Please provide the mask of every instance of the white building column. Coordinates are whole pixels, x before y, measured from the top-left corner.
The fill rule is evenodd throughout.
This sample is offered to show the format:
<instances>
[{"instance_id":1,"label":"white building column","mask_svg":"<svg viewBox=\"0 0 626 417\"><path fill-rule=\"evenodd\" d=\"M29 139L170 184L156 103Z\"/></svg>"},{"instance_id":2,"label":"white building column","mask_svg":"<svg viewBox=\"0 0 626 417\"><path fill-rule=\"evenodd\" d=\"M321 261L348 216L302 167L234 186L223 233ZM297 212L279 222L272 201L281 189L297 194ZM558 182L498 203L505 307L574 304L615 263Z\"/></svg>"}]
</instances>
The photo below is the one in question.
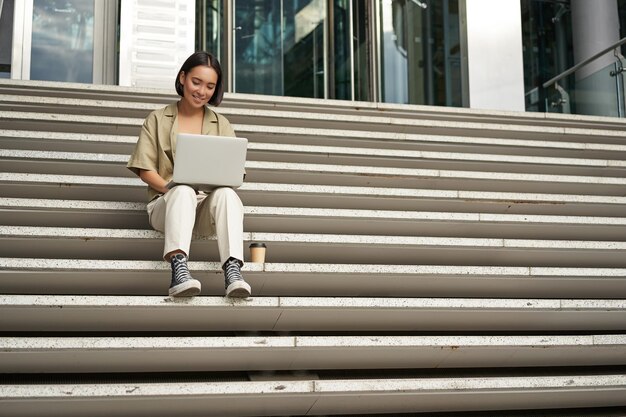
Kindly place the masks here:
<instances>
[{"instance_id":1,"label":"white building column","mask_svg":"<svg viewBox=\"0 0 626 417\"><path fill-rule=\"evenodd\" d=\"M465 13L467 56L467 88L469 92L469 108L480 109L525 111L521 13L520 0L465 0Z\"/></svg>"},{"instance_id":2,"label":"white building column","mask_svg":"<svg viewBox=\"0 0 626 417\"><path fill-rule=\"evenodd\" d=\"M571 0L573 46L574 62L579 63L599 52L620 39L620 27L617 0L595 0L591 2L587 0ZM577 79L582 79L616 61L611 51L605 55L577 72Z\"/></svg>"},{"instance_id":3,"label":"white building column","mask_svg":"<svg viewBox=\"0 0 626 417\"><path fill-rule=\"evenodd\" d=\"M573 29L573 45L574 63L580 63L614 43L620 40L620 27L617 0L571 0L572 25ZM576 72L576 111L581 114L618 116L617 107L616 82L615 78L609 75L611 69L602 70L613 65L616 59L611 51Z\"/></svg>"},{"instance_id":4,"label":"white building column","mask_svg":"<svg viewBox=\"0 0 626 417\"><path fill-rule=\"evenodd\" d=\"M174 81L178 70L184 61L195 49L195 0L121 0L121 6L119 80L119 85L155 88L170 88L174 91Z\"/></svg>"}]
</instances>

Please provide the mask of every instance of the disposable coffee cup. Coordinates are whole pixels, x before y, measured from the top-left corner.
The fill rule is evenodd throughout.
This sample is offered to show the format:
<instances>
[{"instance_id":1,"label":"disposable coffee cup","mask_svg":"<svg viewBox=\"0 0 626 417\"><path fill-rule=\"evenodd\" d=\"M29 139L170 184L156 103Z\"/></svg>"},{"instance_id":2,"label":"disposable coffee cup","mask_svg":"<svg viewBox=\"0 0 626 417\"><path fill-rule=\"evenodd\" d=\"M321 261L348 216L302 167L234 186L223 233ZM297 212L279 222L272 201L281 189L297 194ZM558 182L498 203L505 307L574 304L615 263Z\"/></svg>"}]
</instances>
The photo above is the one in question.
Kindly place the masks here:
<instances>
[{"instance_id":1,"label":"disposable coffee cup","mask_svg":"<svg viewBox=\"0 0 626 417\"><path fill-rule=\"evenodd\" d=\"M265 261L266 245L263 243L251 243L249 247L250 248L251 262L256 263L265 263Z\"/></svg>"}]
</instances>

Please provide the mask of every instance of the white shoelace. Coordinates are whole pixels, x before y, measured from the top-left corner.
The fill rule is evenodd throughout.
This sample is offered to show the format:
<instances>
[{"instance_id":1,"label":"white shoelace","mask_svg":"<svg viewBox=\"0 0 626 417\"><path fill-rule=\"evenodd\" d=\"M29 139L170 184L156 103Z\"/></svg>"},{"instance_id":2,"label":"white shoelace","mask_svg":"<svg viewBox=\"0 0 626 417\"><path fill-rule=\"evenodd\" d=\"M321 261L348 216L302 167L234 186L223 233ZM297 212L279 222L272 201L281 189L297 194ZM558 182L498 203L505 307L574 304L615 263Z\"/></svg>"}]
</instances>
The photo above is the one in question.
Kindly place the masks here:
<instances>
[{"instance_id":1,"label":"white shoelace","mask_svg":"<svg viewBox=\"0 0 626 417\"><path fill-rule=\"evenodd\" d=\"M226 285L227 287L231 284L236 281L244 281L240 271L240 267L237 260L229 260L226 264L225 274L226 276Z\"/></svg>"},{"instance_id":2,"label":"white shoelace","mask_svg":"<svg viewBox=\"0 0 626 417\"><path fill-rule=\"evenodd\" d=\"M173 270L174 272L173 280L178 284L186 281L191 278L189 270L187 265L186 258L182 257L182 259L175 255L172 259Z\"/></svg>"}]
</instances>

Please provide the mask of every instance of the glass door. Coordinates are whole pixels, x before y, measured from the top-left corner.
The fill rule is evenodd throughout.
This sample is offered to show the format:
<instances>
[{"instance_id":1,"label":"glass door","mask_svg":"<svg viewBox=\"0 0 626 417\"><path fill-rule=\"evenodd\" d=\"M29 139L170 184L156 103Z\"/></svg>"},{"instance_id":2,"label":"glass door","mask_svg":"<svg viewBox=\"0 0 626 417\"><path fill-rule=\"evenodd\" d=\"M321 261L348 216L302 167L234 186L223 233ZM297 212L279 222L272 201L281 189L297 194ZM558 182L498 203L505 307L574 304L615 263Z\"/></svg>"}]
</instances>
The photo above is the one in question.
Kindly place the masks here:
<instances>
[{"instance_id":1,"label":"glass door","mask_svg":"<svg viewBox=\"0 0 626 417\"><path fill-rule=\"evenodd\" d=\"M21 8L16 10L16 21L23 20L22 47L12 59L18 70L14 72L13 78L84 83L115 83L115 42L117 2L102 0L26 0L20 4Z\"/></svg>"},{"instance_id":2,"label":"glass door","mask_svg":"<svg viewBox=\"0 0 626 417\"><path fill-rule=\"evenodd\" d=\"M372 99L373 95L372 74L373 53L372 48L372 17L374 10L372 2L359 0L334 0L330 1L328 22L331 29L328 54L329 64L329 98L338 99L367 101Z\"/></svg>"},{"instance_id":3,"label":"glass door","mask_svg":"<svg viewBox=\"0 0 626 417\"><path fill-rule=\"evenodd\" d=\"M451 106L462 106L460 29L458 0L425 1L411 0L381 0L379 5L381 72L381 101L394 103Z\"/></svg>"},{"instance_id":4,"label":"glass door","mask_svg":"<svg viewBox=\"0 0 626 417\"><path fill-rule=\"evenodd\" d=\"M327 85L326 34L326 2L322 0L258 0L254 1L235 1L234 9L233 64L234 92L305 97L326 97Z\"/></svg>"},{"instance_id":5,"label":"glass door","mask_svg":"<svg viewBox=\"0 0 626 417\"><path fill-rule=\"evenodd\" d=\"M196 0L196 49L207 50L221 57L222 67L227 75L229 91L260 94L354 100L374 100L376 91L375 56L373 49L375 42L375 1L353 0Z\"/></svg>"}]
</instances>

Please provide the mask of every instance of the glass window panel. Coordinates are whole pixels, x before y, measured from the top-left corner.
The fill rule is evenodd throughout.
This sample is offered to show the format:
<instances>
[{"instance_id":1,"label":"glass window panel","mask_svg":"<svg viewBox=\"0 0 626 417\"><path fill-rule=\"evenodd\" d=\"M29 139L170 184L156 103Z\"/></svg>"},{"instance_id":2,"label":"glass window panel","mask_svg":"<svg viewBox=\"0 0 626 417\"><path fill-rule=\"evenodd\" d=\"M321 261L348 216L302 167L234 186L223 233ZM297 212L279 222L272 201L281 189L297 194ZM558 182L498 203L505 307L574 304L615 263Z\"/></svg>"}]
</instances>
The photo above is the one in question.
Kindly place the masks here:
<instances>
[{"instance_id":1,"label":"glass window panel","mask_svg":"<svg viewBox=\"0 0 626 417\"><path fill-rule=\"evenodd\" d=\"M382 102L452 106L462 106L461 67L459 25L459 9L458 0L448 0L423 2L417 2L410 0L382 0L380 5L381 47L381 72Z\"/></svg>"},{"instance_id":2,"label":"glass window panel","mask_svg":"<svg viewBox=\"0 0 626 417\"><path fill-rule=\"evenodd\" d=\"M351 47L350 36L350 4L351 0L334 0L333 5L332 34L331 44L332 48L330 54L333 61L332 82L332 90L331 98L348 100L352 99L352 93L351 72L352 72L350 47Z\"/></svg>"},{"instance_id":3,"label":"glass window panel","mask_svg":"<svg viewBox=\"0 0 626 417\"><path fill-rule=\"evenodd\" d=\"M622 39L626 38L626 0L617 0L617 8L619 15L619 38ZM622 55L626 55L626 45L622 45Z\"/></svg>"},{"instance_id":4,"label":"glass window panel","mask_svg":"<svg viewBox=\"0 0 626 417\"><path fill-rule=\"evenodd\" d=\"M434 53L433 63L434 67L433 75L434 81L434 100L433 104L460 107L463 105L462 89L462 67L461 50L460 46L461 42L459 19L459 4L457 0L451 0L442 3L443 7L434 9L439 12L435 16L435 22L441 22L441 25L435 24L436 31L435 42L436 47Z\"/></svg>"},{"instance_id":5,"label":"glass window panel","mask_svg":"<svg viewBox=\"0 0 626 417\"><path fill-rule=\"evenodd\" d=\"M12 48L13 15L14 4L14 0L5 0L0 2L2 5L0 12L0 78L10 78L11 72Z\"/></svg>"},{"instance_id":6,"label":"glass window panel","mask_svg":"<svg viewBox=\"0 0 626 417\"><path fill-rule=\"evenodd\" d=\"M283 95L283 75L282 16L281 0L261 0L256 2L237 1L235 8L235 21L234 54L235 64L234 68L235 88L236 92Z\"/></svg>"},{"instance_id":7,"label":"glass window panel","mask_svg":"<svg viewBox=\"0 0 626 417\"><path fill-rule=\"evenodd\" d=\"M31 59L31 69L30 78L34 80L44 80L89 83L93 83L93 57L94 1L82 0L33 0L33 9Z\"/></svg>"},{"instance_id":8,"label":"glass window panel","mask_svg":"<svg viewBox=\"0 0 626 417\"><path fill-rule=\"evenodd\" d=\"M224 68L225 56L225 50L223 46L223 4L224 0L196 0L196 50L204 50L218 57Z\"/></svg>"},{"instance_id":9,"label":"glass window panel","mask_svg":"<svg viewBox=\"0 0 626 417\"><path fill-rule=\"evenodd\" d=\"M284 95L290 96L323 98L325 89L325 59L324 28L326 16L324 0L306 0L283 1L283 19L284 23L283 44Z\"/></svg>"},{"instance_id":10,"label":"glass window panel","mask_svg":"<svg viewBox=\"0 0 626 417\"><path fill-rule=\"evenodd\" d=\"M533 0L522 0L521 4L522 18L522 34L524 69L525 98L527 111L553 111L551 104L554 100L552 90L546 91L542 88L542 83L561 73L574 65L571 16L569 2L556 3ZM562 83L562 87L569 89L573 78L565 78Z\"/></svg>"},{"instance_id":11,"label":"glass window panel","mask_svg":"<svg viewBox=\"0 0 626 417\"><path fill-rule=\"evenodd\" d=\"M619 117L618 100L620 97L615 87L615 78L610 75L612 71L616 71L613 63L580 80L576 80L575 84L575 88L570 91L570 99L572 106L578 114L598 115L612 117Z\"/></svg>"},{"instance_id":12,"label":"glass window panel","mask_svg":"<svg viewBox=\"0 0 626 417\"><path fill-rule=\"evenodd\" d=\"M352 45L354 49L354 72L355 94L354 99L361 101L368 101L372 99L371 66L374 62L371 53L371 46L372 38L370 28L370 12L369 7L370 3L359 0L353 0L353 41Z\"/></svg>"},{"instance_id":13,"label":"glass window panel","mask_svg":"<svg viewBox=\"0 0 626 417\"><path fill-rule=\"evenodd\" d=\"M526 99L526 111L532 111L597 115L615 117L621 116L625 107L622 80L611 75L619 64L617 59L612 63L594 68L598 61L582 67L575 73L561 79L557 86L553 85L544 89L542 84L574 66L574 51L584 50L585 44L577 44L576 33L587 33L585 26L594 20L578 19L578 27L574 27L573 8L582 17L581 10L590 13L612 14L616 7L618 22L607 22L609 29L618 28L612 25L619 24L619 38L626 36L626 0L618 0L614 3L599 1L597 7L578 9L589 4L580 2L574 4L568 0L556 2L548 2L540 0L521 0L522 18L522 35L524 59L524 76ZM607 40L607 45L614 40Z\"/></svg>"},{"instance_id":14,"label":"glass window panel","mask_svg":"<svg viewBox=\"0 0 626 417\"><path fill-rule=\"evenodd\" d=\"M407 5L405 0L386 0L382 2L381 11L382 14L381 19L382 37L381 41L382 71L382 101L386 102L403 103L409 103L408 94L409 90L408 81L408 53L406 49L406 41L404 37L406 30L405 24L406 20L404 17L407 12ZM419 74L413 74L415 77Z\"/></svg>"},{"instance_id":15,"label":"glass window panel","mask_svg":"<svg viewBox=\"0 0 626 417\"><path fill-rule=\"evenodd\" d=\"M260 0L255 2L237 1L235 5L234 70L236 92L308 97L324 97L325 87L325 52L324 27L326 19L325 4L323 0Z\"/></svg>"}]
</instances>

